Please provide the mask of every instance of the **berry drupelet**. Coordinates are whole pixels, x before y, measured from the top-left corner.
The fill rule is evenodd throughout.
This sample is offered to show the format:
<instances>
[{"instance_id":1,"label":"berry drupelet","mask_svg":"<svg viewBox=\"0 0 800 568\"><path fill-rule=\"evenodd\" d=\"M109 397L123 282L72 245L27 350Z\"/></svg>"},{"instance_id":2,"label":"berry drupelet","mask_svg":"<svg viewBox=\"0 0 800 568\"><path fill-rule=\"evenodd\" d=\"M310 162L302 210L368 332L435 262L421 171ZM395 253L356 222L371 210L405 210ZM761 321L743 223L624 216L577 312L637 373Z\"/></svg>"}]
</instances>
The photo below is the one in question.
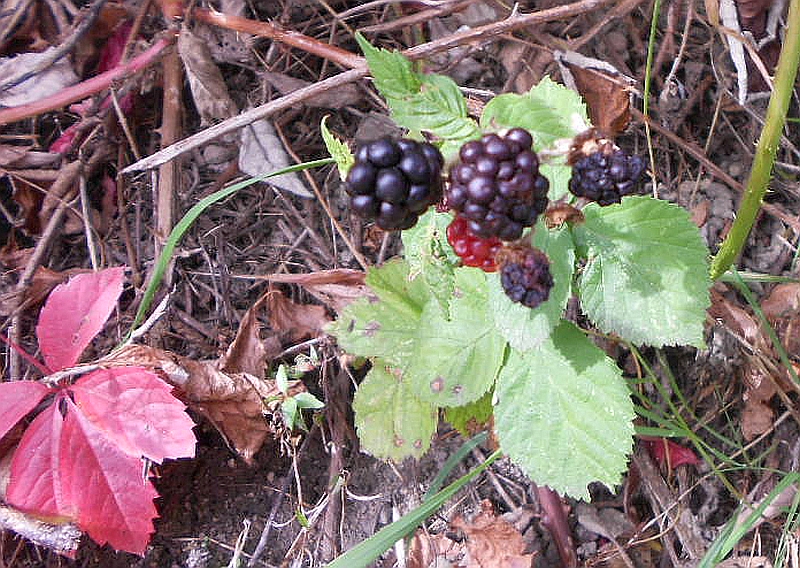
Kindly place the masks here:
<instances>
[{"instance_id":1,"label":"berry drupelet","mask_svg":"<svg viewBox=\"0 0 800 568\"><path fill-rule=\"evenodd\" d=\"M350 206L358 214L367 219L375 219L376 225L385 230L408 229L415 224L420 214L431 205L440 201L442 196L442 179L441 174L444 161L439 149L428 143L405 139L394 141L387 137L362 145L355 154L355 160L345 180L345 188L350 197Z\"/></svg>"},{"instance_id":2,"label":"berry drupelet","mask_svg":"<svg viewBox=\"0 0 800 568\"><path fill-rule=\"evenodd\" d=\"M548 180L540 175L538 157L532 149L533 139L526 130L519 128L510 129L503 137L497 134L486 134L478 141L471 141L464 144L459 151L459 160L450 170L450 184L446 192L446 205L456 211L468 221L469 230L479 238L496 238L506 241L512 241L520 238L524 229L534 225L537 218L547 207Z\"/></svg>"}]
</instances>

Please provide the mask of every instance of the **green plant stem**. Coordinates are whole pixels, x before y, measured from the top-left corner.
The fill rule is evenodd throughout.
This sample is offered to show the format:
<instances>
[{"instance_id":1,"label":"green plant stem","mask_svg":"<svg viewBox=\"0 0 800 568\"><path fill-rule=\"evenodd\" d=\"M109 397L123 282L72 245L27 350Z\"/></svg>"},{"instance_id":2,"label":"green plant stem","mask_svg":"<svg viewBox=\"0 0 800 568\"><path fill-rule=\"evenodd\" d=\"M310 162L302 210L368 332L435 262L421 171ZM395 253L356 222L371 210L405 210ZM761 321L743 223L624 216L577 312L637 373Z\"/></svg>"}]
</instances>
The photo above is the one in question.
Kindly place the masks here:
<instances>
[{"instance_id":1,"label":"green plant stem","mask_svg":"<svg viewBox=\"0 0 800 568\"><path fill-rule=\"evenodd\" d=\"M155 268L129 331L121 343L126 343L136 329L144 320L149 310L156 293L164 277L175 249L185 233L205 210L212 205L232 195L241 189L274 176L335 163L332 157L294 165L260 176L251 178L222 189L206 197L194 205L183 217L171 232L157 261Z\"/></svg>"},{"instance_id":2,"label":"green plant stem","mask_svg":"<svg viewBox=\"0 0 800 568\"><path fill-rule=\"evenodd\" d=\"M757 146L753 163L745 191L734 222L728 234L711 263L710 273L712 280L718 279L733 263L743 248L760 208L767 189L791 98L800 60L800 0L791 0L787 20L787 26L774 80L774 88L770 98L765 121Z\"/></svg>"},{"instance_id":3,"label":"green plant stem","mask_svg":"<svg viewBox=\"0 0 800 568\"><path fill-rule=\"evenodd\" d=\"M645 117L644 123L648 149L648 154L651 167L651 173L653 184L653 188L654 196L657 189L657 182L652 139L650 128L649 114L649 101L651 88L652 72L652 67L654 56L655 40L658 28L658 22L660 14L661 0L655 0L652 13L648 44L643 93L643 102L642 113Z\"/></svg>"}]
</instances>

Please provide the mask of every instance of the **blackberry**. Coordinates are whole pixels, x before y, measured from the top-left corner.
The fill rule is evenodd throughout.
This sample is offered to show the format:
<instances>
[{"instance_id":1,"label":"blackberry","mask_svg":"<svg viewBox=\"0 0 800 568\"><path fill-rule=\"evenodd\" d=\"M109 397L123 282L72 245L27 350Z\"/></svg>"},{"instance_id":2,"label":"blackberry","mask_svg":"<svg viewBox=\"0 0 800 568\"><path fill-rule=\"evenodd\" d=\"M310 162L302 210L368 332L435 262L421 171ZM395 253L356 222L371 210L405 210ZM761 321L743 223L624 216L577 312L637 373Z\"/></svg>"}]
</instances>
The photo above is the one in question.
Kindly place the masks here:
<instances>
[{"instance_id":1,"label":"blackberry","mask_svg":"<svg viewBox=\"0 0 800 568\"><path fill-rule=\"evenodd\" d=\"M548 299L553 283L549 260L546 254L538 249L523 245L513 245L503 248L498 254L496 260L500 267L500 277L502 286L507 296L513 301L524 305L530 308L535 308Z\"/></svg>"},{"instance_id":2,"label":"blackberry","mask_svg":"<svg viewBox=\"0 0 800 568\"><path fill-rule=\"evenodd\" d=\"M573 167L569 188L574 195L595 201L602 206L620 202L622 197L637 192L645 170L645 162L640 156L628 154L606 139L599 139L591 134L589 136L579 137L570 154L570 161Z\"/></svg>"},{"instance_id":3,"label":"blackberry","mask_svg":"<svg viewBox=\"0 0 800 568\"><path fill-rule=\"evenodd\" d=\"M505 241L520 239L524 228L535 225L537 217L547 208L549 183L539 172L539 159L532 149L533 139L525 129L515 128L510 130L502 137L496 134L486 134L478 141L467 142L460 149L458 162L451 168L449 178L450 184L446 192L446 204L468 220L469 231L483 239L495 237Z\"/></svg>"},{"instance_id":4,"label":"blackberry","mask_svg":"<svg viewBox=\"0 0 800 568\"><path fill-rule=\"evenodd\" d=\"M419 215L431 205L440 201L442 196L442 181L441 174L444 161L440 152L432 144L406 139L394 140L383 138L361 146L355 154L355 160L345 180L345 188L350 198L350 206L358 214L367 219L375 219L375 223L384 230L408 229L415 224Z\"/></svg>"},{"instance_id":5,"label":"blackberry","mask_svg":"<svg viewBox=\"0 0 800 568\"><path fill-rule=\"evenodd\" d=\"M467 219L457 215L447 228L446 233L448 242L465 266L476 267L480 268L486 272L496 272L495 256L502 246L501 241L497 238L482 239L470 232Z\"/></svg>"}]
</instances>

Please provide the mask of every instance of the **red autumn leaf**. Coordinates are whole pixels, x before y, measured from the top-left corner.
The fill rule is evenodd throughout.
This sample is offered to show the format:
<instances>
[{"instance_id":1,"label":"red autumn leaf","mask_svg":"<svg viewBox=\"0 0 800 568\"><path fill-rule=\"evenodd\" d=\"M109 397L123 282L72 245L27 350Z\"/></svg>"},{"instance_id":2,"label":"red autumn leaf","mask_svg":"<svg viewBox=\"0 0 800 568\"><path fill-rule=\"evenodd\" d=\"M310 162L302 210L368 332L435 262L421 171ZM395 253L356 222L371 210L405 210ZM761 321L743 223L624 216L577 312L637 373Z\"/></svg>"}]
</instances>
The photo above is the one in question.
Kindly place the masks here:
<instances>
[{"instance_id":1,"label":"red autumn leaf","mask_svg":"<svg viewBox=\"0 0 800 568\"><path fill-rule=\"evenodd\" d=\"M63 500L60 489L61 485L59 477L60 447L59 441L62 432L63 418L58 409L58 403L53 403L37 416L26 430L12 458L10 477L6 493L6 501L14 507L24 512L29 513L49 522L62 522L66 520L63 510Z\"/></svg>"},{"instance_id":2,"label":"red autumn leaf","mask_svg":"<svg viewBox=\"0 0 800 568\"><path fill-rule=\"evenodd\" d=\"M36 331L40 347L47 365L54 372L74 365L96 334L100 332L115 306L122 289L124 273L124 267L116 267L97 272L78 275L53 290L41 311Z\"/></svg>"},{"instance_id":3,"label":"red autumn leaf","mask_svg":"<svg viewBox=\"0 0 800 568\"><path fill-rule=\"evenodd\" d=\"M701 461L692 450L679 445L666 438L643 437L643 440L652 458L658 463L660 467L667 465L672 469L674 469L681 465L699 465Z\"/></svg>"},{"instance_id":4,"label":"red autumn leaf","mask_svg":"<svg viewBox=\"0 0 800 568\"><path fill-rule=\"evenodd\" d=\"M79 379L70 389L74 396L75 403L83 416L101 430L103 435L119 449L134 458L145 457L159 463L167 458L193 457L196 439L192 431L194 423L185 411L185 406L171 394L172 387L153 373L141 367L116 367L92 372Z\"/></svg>"},{"instance_id":5,"label":"red autumn leaf","mask_svg":"<svg viewBox=\"0 0 800 568\"><path fill-rule=\"evenodd\" d=\"M32 381L14 381L10 382L0 383L0 439L26 415L34 409L50 390L46 385Z\"/></svg>"},{"instance_id":6,"label":"red autumn leaf","mask_svg":"<svg viewBox=\"0 0 800 568\"><path fill-rule=\"evenodd\" d=\"M152 500L159 495L150 481L143 476L143 460L126 455L80 412L68 397L64 397L67 406L67 410L60 442L60 474L64 501L77 525L100 545L108 543L116 549L143 555L154 529L152 519L158 515Z\"/></svg>"},{"instance_id":7,"label":"red autumn leaf","mask_svg":"<svg viewBox=\"0 0 800 568\"><path fill-rule=\"evenodd\" d=\"M72 401L64 388L56 398L56 402L41 413L26 431L12 459L10 478L6 496L7 502L21 511L50 520L73 521L100 545L107 543L119 550L142 554L154 529L152 521L157 515L153 500L158 494L150 481L143 477L144 461L127 455L94 424L82 412Z\"/></svg>"}]
</instances>

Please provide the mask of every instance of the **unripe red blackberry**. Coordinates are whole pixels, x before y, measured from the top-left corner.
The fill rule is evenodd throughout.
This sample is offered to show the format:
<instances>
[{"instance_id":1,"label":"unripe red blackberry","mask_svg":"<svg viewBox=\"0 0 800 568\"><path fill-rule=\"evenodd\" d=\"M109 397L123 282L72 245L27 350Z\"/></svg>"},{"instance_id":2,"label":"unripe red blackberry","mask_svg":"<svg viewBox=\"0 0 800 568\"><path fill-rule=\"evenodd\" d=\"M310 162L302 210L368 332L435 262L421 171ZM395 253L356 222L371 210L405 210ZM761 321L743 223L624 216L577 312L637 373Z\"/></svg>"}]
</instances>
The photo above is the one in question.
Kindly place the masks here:
<instances>
[{"instance_id":1,"label":"unripe red blackberry","mask_svg":"<svg viewBox=\"0 0 800 568\"><path fill-rule=\"evenodd\" d=\"M448 242L465 266L476 267L480 268L486 272L496 272L495 256L502 246L502 242L497 238L482 239L473 234L469 229L467 219L457 215L447 228L446 233Z\"/></svg>"},{"instance_id":2,"label":"unripe red blackberry","mask_svg":"<svg viewBox=\"0 0 800 568\"><path fill-rule=\"evenodd\" d=\"M532 148L533 139L525 129L513 128L502 137L497 134L485 134L480 141L471 141L464 144L459 151L459 160L450 170L450 184L446 192L446 204L467 219L470 231L480 238L496 237L509 242L518 239L526 227L534 226L538 215L546 210L549 182L539 174L539 160Z\"/></svg>"},{"instance_id":3,"label":"unripe red blackberry","mask_svg":"<svg viewBox=\"0 0 800 568\"><path fill-rule=\"evenodd\" d=\"M622 197L637 192L645 170L645 162L639 155L628 155L609 140L597 137L591 132L578 137L571 151L569 160L573 167L569 188L574 195L596 202L602 206L620 202Z\"/></svg>"},{"instance_id":4,"label":"unripe red blackberry","mask_svg":"<svg viewBox=\"0 0 800 568\"><path fill-rule=\"evenodd\" d=\"M429 143L405 139L395 141L388 138L383 138L364 145L357 150L354 163L345 179L345 188L350 197L350 206L358 214L367 219L375 219L376 225L385 230L407 229L415 224L419 215L431 205L440 201L442 196L442 180L441 173L444 160L439 150Z\"/></svg>"},{"instance_id":5,"label":"unripe red blackberry","mask_svg":"<svg viewBox=\"0 0 800 568\"><path fill-rule=\"evenodd\" d=\"M549 260L546 254L538 249L519 244L505 247L498 252L496 260L500 268L500 274L501 284L507 296L513 301L534 309L548 299L553 283Z\"/></svg>"}]
</instances>

